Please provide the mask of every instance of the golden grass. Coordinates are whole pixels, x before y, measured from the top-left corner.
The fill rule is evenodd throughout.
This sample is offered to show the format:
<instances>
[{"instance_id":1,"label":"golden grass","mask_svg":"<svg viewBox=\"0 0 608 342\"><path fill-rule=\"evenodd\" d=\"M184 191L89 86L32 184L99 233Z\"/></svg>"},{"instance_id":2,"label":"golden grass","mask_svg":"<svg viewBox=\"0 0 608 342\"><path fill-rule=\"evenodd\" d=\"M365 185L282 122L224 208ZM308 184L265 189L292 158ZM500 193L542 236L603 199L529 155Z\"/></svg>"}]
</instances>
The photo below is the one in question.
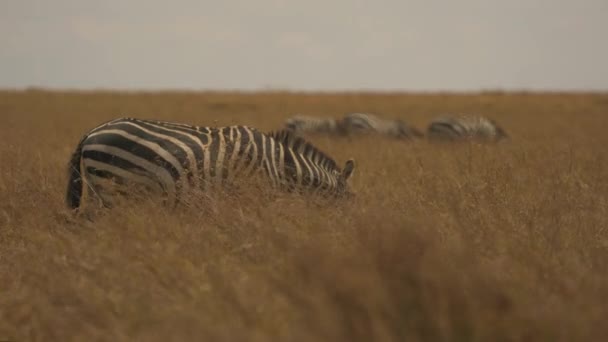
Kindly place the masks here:
<instances>
[{"instance_id":1,"label":"golden grass","mask_svg":"<svg viewBox=\"0 0 608 342\"><path fill-rule=\"evenodd\" d=\"M0 263L0 340L27 341L107 340L116 341L202 340L207 341L392 341L598 341L608 336L608 158L608 94L374 94L216 93L0 92ZM513 138L510 142L496 145L407 143L370 137L353 140L310 137L342 165L351 156L359 162L351 183L357 195L353 202L332 204L311 198L266 193L259 200L251 190L236 196L216 196L172 212L147 201L99 214L94 222L71 217L63 205L68 157L83 133L103 121L123 115L181 121L201 125L247 124L267 131L279 127L287 116L297 113L338 117L349 111L368 111L403 120L422 129L437 115L445 113L479 113L497 120Z\"/></svg>"}]
</instances>

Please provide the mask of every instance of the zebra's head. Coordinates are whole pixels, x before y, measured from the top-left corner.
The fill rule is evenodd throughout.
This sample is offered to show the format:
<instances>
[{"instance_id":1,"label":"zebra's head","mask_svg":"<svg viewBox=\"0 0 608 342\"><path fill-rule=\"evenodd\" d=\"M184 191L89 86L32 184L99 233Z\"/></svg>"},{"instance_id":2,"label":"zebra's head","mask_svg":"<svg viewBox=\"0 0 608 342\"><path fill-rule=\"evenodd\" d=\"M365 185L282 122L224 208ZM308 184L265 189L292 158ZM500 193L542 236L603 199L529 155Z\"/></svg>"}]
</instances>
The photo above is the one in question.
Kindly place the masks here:
<instances>
[{"instance_id":1,"label":"zebra's head","mask_svg":"<svg viewBox=\"0 0 608 342\"><path fill-rule=\"evenodd\" d=\"M343 169L339 172L338 177L338 183L336 191L336 195L339 197L347 197L349 198L354 196L354 193L350 189L348 181L354 172L355 166L355 162L353 158L347 160Z\"/></svg>"},{"instance_id":2,"label":"zebra's head","mask_svg":"<svg viewBox=\"0 0 608 342\"><path fill-rule=\"evenodd\" d=\"M283 129L279 131L270 132L269 136L281 143L286 150L285 154L285 170L288 176L287 181L300 183L304 179L303 184L314 189L315 193L318 189L322 193L333 195L339 197L352 195L348 185L348 180L352 175L355 167L355 163L353 159L349 159L342 170L334 160L311 143L298 136L292 131Z\"/></svg>"},{"instance_id":3,"label":"zebra's head","mask_svg":"<svg viewBox=\"0 0 608 342\"><path fill-rule=\"evenodd\" d=\"M495 139L496 141L503 140L509 140L510 138L509 136L503 128L499 125L498 125L496 121L492 119L488 120L494 125L495 129Z\"/></svg>"},{"instance_id":4,"label":"zebra's head","mask_svg":"<svg viewBox=\"0 0 608 342\"><path fill-rule=\"evenodd\" d=\"M300 129L302 125L301 119L300 121L298 117L294 117L292 118L288 118L285 122L285 128L288 130L292 131L296 131Z\"/></svg>"},{"instance_id":5,"label":"zebra's head","mask_svg":"<svg viewBox=\"0 0 608 342\"><path fill-rule=\"evenodd\" d=\"M502 127L498 126L497 126L496 130L497 134L497 140L510 140L510 137Z\"/></svg>"},{"instance_id":6,"label":"zebra's head","mask_svg":"<svg viewBox=\"0 0 608 342\"><path fill-rule=\"evenodd\" d=\"M415 127L409 125L402 120L397 118L394 122L397 128L397 134L398 136L403 138L410 139L423 138L424 134L419 130Z\"/></svg>"}]
</instances>

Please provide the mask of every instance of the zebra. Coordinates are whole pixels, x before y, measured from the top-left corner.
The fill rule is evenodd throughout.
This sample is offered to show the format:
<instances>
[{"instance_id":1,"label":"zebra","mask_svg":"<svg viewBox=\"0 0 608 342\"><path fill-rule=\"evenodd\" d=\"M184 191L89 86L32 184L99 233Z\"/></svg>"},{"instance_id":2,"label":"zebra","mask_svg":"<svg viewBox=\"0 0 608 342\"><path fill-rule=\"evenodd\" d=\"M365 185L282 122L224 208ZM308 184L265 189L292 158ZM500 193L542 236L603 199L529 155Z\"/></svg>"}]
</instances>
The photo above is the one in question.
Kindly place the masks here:
<instances>
[{"instance_id":1,"label":"zebra","mask_svg":"<svg viewBox=\"0 0 608 342\"><path fill-rule=\"evenodd\" d=\"M353 196L347 183L355 168L355 162L350 158L341 170L335 161L315 146L287 130L282 130L266 133L245 125L214 127L201 127L180 123L123 117L102 124L86 133L79 142L69 161L68 183L66 197L66 205L72 209L78 209L81 203L84 182L97 195L103 207L110 207L109 192L101 185L108 180L121 184L133 183L162 194L165 202L177 205L181 197L197 188L204 190L215 186L229 183L239 177L260 174L275 188L285 188L289 191L307 191L336 198Z\"/></svg>"},{"instance_id":2,"label":"zebra","mask_svg":"<svg viewBox=\"0 0 608 342\"><path fill-rule=\"evenodd\" d=\"M398 120L383 119L373 114L365 113L349 113L344 116L339 124L342 131L349 135L353 134L368 133L374 133L384 135L388 137L403 139L410 139L419 138L424 135L417 129L408 125L402 120Z\"/></svg>"},{"instance_id":3,"label":"zebra","mask_svg":"<svg viewBox=\"0 0 608 342\"><path fill-rule=\"evenodd\" d=\"M427 136L430 141L453 141L474 140L480 142L497 142L501 140L509 138L508 134L494 120L486 118L482 116L474 115L458 115L460 116L450 117L445 116L437 118L430 123L427 129Z\"/></svg>"},{"instance_id":4,"label":"zebra","mask_svg":"<svg viewBox=\"0 0 608 342\"><path fill-rule=\"evenodd\" d=\"M298 134L306 133L333 134L339 133L340 127L337 119L331 118L325 118L300 115L296 115L285 120L284 128L292 131Z\"/></svg>"}]
</instances>

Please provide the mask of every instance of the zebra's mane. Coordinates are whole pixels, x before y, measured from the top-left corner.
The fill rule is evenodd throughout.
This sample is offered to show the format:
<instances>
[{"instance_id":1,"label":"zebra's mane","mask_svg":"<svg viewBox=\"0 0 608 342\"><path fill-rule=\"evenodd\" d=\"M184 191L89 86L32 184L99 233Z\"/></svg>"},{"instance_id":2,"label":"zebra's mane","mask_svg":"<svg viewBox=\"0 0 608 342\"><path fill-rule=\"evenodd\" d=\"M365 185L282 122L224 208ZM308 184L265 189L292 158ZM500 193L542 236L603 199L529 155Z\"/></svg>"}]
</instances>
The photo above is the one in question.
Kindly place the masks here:
<instances>
[{"instance_id":1,"label":"zebra's mane","mask_svg":"<svg viewBox=\"0 0 608 342\"><path fill-rule=\"evenodd\" d=\"M318 165L319 165L330 171L340 171L340 169L334 160L322 151L311 143L300 137L290 130L282 129L282 130L270 132L268 135L277 141L282 143L287 147L305 156L310 155L313 161L318 161Z\"/></svg>"}]
</instances>

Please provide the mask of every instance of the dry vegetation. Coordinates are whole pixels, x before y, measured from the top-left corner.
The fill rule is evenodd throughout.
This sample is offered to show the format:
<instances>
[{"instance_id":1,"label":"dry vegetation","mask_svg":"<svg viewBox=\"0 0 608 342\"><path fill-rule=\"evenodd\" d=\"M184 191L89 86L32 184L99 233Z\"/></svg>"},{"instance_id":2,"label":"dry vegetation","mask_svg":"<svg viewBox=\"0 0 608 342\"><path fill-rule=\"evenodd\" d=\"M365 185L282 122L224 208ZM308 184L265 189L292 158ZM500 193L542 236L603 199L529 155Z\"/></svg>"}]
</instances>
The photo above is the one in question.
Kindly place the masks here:
<instances>
[{"instance_id":1,"label":"dry vegetation","mask_svg":"<svg viewBox=\"0 0 608 342\"><path fill-rule=\"evenodd\" d=\"M114 341L202 340L207 341L391 341L598 341L608 336L608 152L608 94L512 94L490 93L472 95L233 93L68 93L37 91L3 92L0 99L0 340L25 341L109 340ZM349 111L367 111L402 119L422 129L436 115L451 112L481 113L497 120L511 134L512 142L491 146L469 144L433 145L425 142L407 143L369 137L354 141L316 137L310 138L342 164L351 156L359 162L351 183L358 196L350 203L324 203L314 199L278 194L219 196L171 212L146 201L100 214L93 223L69 215L63 204L68 156L83 133L103 121L123 115L175 120L202 125L248 124L266 130L278 128L287 116L296 113L339 116Z\"/></svg>"}]
</instances>

